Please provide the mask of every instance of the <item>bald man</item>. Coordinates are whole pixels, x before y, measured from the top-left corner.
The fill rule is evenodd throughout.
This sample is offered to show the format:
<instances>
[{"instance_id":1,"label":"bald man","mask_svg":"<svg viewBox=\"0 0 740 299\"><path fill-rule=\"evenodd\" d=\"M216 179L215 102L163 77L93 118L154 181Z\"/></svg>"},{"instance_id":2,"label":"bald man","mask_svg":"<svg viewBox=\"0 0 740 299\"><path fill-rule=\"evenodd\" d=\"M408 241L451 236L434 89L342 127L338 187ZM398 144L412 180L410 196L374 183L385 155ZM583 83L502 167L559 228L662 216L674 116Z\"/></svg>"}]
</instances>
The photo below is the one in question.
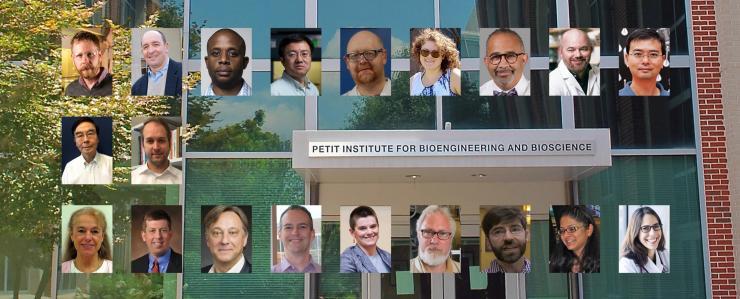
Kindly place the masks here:
<instances>
[{"instance_id":1,"label":"bald man","mask_svg":"<svg viewBox=\"0 0 740 299\"><path fill-rule=\"evenodd\" d=\"M136 96L154 95L177 96L181 96L182 84L182 67L181 63L173 60L169 57L169 45L165 36L160 30L148 30L141 36L141 45L142 55L146 63L147 70L146 75L140 77L132 86L131 95Z\"/></svg>"},{"instance_id":2,"label":"bald man","mask_svg":"<svg viewBox=\"0 0 740 299\"><path fill-rule=\"evenodd\" d=\"M347 69L350 73L355 85L351 90L343 94L346 96L391 96L391 80L385 76L384 68L387 61L387 51L380 37L371 31L364 30L356 33L352 36L347 44L347 53L344 57Z\"/></svg>"},{"instance_id":3,"label":"bald man","mask_svg":"<svg viewBox=\"0 0 740 299\"><path fill-rule=\"evenodd\" d=\"M598 66L590 64L591 57L594 47L587 35L582 29L571 29L564 32L561 37L558 52L560 61L556 69L550 72L549 77L549 96L599 96L600 92L600 75Z\"/></svg>"},{"instance_id":4,"label":"bald man","mask_svg":"<svg viewBox=\"0 0 740 299\"><path fill-rule=\"evenodd\" d=\"M211 83L203 92L203 96L251 96L251 88L247 83L242 76L249 62L249 57L246 56L246 44L243 38L235 31L231 29L220 29L213 34L207 41L207 51L204 57L208 72L211 79Z\"/></svg>"}]
</instances>

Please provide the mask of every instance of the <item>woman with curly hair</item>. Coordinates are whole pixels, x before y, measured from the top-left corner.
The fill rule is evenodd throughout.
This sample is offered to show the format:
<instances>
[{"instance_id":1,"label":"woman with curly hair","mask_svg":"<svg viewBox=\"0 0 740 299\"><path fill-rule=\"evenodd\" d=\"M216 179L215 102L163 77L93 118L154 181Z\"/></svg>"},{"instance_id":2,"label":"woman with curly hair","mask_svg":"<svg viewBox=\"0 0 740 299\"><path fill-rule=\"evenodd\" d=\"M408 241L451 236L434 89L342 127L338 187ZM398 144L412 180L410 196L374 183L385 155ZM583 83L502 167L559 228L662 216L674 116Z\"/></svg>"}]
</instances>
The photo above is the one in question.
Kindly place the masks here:
<instances>
[{"instance_id":1,"label":"woman with curly hair","mask_svg":"<svg viewBox=\"0 0 740 299\"><path fill-rule=\"evenodd\" d=\"M453 40L436 29L425 29L413 40L411 48L411 59L420 63L421 67L421 71L413 75L410 79L410 92L411 96L452 96L461 94L461 77L459 53Z\"/></svg>"},{"instance_id":2,"label":"woman with curly hair","mask_svg":"<svg viewBox=\"0 0 740 299\"><path fill-rule=\"evenodd\" d=\"M65 244L65 251L62 266L62 273L112 273L111 247L109 239L106 233L107 223L105 216L100 210L92 207L86 207L76 211L72 214L68 223L68 234Z\"/></svg>"},{"instance_id":3,"label":"woman with curly hair","mask_svg":"<svg viewBox=\"0 0 740 299\"><path fill-rule=\"evenodd\" d=\"M581 272L586 273L600 273L599 231L591 213L587 210L585 206L563 206L559 211L555 210L557 232L558 238L555 243L554 249L551 253L549 264L550 268L550 272L559 273L566 273L570 272L577 273Z\"/></svg>"},{"instance_id":4,"label":"woman with curly hair","mask_svg":"<svg viewBox=\"0 0 740 299\"><path fill-rule=\"evenodd\" d=\"M669 267L668 254L665 247L666 241L662 230L663 224L658 214L651 207L642 207L634 211L629 221L626 234L624 238L621 250L621 257L619 261L619 273L669 273Z\"/></svg>"}]
</instances>

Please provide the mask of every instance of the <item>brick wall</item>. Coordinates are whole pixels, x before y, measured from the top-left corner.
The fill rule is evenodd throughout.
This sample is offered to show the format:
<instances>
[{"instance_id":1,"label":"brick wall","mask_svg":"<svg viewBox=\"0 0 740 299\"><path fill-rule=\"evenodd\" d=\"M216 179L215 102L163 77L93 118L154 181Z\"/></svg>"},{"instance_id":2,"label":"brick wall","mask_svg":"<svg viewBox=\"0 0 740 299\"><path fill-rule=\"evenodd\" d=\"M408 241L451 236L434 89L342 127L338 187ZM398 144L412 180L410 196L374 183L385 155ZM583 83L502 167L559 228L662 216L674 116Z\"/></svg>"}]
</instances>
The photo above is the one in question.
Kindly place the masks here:
<instances>
[{"instance_id":1,"label":"brick wall","mask_svg":"<svg viewBox=\"0 0 740 299\"><path fill-rule=\"evenodd\" d=\"M732 217L729 183L725 118L723 114L725 110L722 88L722 77L738 80L736 76L721 75L717 31L717 12L714 0L691 0L691 11L695 50L701 139L701 150L703 161L709 244L709 258L711 274L711 290L713 298L737 298L737 294L735 258L733 242ZM729 26L724 30L731 30Z\"/></svg>"}]
</instances>

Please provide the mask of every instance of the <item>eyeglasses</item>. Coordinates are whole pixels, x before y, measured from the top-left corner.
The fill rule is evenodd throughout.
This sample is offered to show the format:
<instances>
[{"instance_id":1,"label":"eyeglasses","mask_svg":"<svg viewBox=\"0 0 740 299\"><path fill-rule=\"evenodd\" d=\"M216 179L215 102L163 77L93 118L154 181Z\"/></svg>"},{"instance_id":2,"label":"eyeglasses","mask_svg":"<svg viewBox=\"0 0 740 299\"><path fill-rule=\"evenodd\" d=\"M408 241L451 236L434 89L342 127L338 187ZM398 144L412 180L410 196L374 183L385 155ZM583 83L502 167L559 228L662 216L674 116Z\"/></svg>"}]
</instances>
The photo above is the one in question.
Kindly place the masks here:
<instances>
[{"instance_id":1,"label":"eyeglasses","mask_svg":"<svg viewBox=\"0 0 740 299\"><path fill-rule=\"evenodd\" d=\"M489 63L494 64L498 64L502 61L502 57L510 64L511 64L515 63L520 55L525 55L525 53L520 53L508 52L510 53L498 54L492 54L487 57Z\"/></svg>"},{"instance_id":2,"label":"eyeglasses","mask_svg":"<svg viewBox=\"0 0 740 299\"><path fill-rule=\"evenodd\" d=\"M286 57L292 60L300 56L301 58L306 59L311 56L311 53L308 51L303 51L297 52L299 51L291 51L286 54Z\"/></svg>"},{"instance_id":3,"label":"eyeglasses","mask_svg":"<svg viewBox=\"0 0 740 299\"><path fill-rule=\"evenodd\" d=\"M437 236L439 240L445 240L450 239L450 238L452 234L451 232L441 231L437 232L430 230L423 229L421 230L422 236L426 239L432 239L435 235Z\"/></svg>"},{"instance_id":4,"label":"eyeglasses","mask_svg":"<svg viewBox=\"0 0 740 299\"><path fill-rule=\"evenodd\" d=\"M572 225L565 228L560 228L558 231L560 235L564 235L567 232L572 234L582 228L584 228L587 226L573 225Z\"/></svg>"},{"instance_id":5,"label":"eyeglasses","mask_svg":"<svg viewBox=\"0 0 740 299\"><path fill-rule=\"evenodd\" d=\"M369 50L361 52L347 53L345 56L345 58L354 63L356 63L360 62L363 57L366 61L370 62L371 61L377 57L378 53L386 51L385 50L381 48L379 49Z\"/></svg>"},{"instance_id":6,"label":"eyeglasses","mask_svg":"<svg viewBox=\"0 0 740 299\"><path fill-rule=\"evenodd\" d=\"M436 50L432 50L432 51L426 49L422 49L420 52L420 54L422 57L426 57L430 55L430 53L433 58L439 58L441 54L440 51Z\"/></svg>"},{"instance_id":7,"label":"eyeglasses","mask_svg":"<svg viewBox=\"0 0 740 299\"><path fill-rule=\"evenodd\" d=\"M651 52L647 54L645 54L641 52L631 52L633 53L629 53L629 55L638 60L643 60L646 56L649 60L653 61L659 59L662 55L659 53L655 52Z\"/></svg>"},{"instance_id":8,"label":"eyeglasses","mask_svg":"<svg viewBox=\"0 0 740 299\"><path fill-rule=\"evenodd\" d=\"M492 230L489 234L490 237L494 239L501 239L505 237L507 230L508 229L501 227ZM508 230L512 235L522 235L525 231L525 229L520 225L511 226Z\"/></svg>"},{"instance_id":9,"label":"eyeglasses","mask_svg":"<svg viewBox=\"0 0 740 299\"><path fill-rule=\"evenodd\" d=\"M657 223L653 225L645 225L640 227L640 231L643 233L649 233L651 229L656 232L658 232L662 230L662 225Z\"/></svg>"}]
</instances>

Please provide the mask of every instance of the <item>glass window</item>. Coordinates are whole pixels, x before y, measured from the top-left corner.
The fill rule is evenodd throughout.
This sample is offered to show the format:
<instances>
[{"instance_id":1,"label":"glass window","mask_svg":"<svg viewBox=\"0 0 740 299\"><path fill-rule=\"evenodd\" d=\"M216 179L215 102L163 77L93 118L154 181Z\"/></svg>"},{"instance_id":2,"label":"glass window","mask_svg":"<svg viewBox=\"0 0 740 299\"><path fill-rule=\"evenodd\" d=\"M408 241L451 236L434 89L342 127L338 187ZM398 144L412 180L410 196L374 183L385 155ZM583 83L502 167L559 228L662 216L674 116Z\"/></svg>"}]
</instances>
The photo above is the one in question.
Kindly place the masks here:
<instances>
[{"instance_id":1,"label":"glass window","mask_svg":"<svg viewBox=\"0 0 740 299\"><path fill-rule=\"evenodd\" d=\"M238 152L291 151L292 130L304 130L305 122L305 101L303 97L285 97L269 96L269 72L255 72L255 95L248 97L205 97L197 96L188 98L188 122L191 127L196 125L200 126L199 130L188 143L187 151Z\"/></svg>"},{"instance_id":2,"label":"glass window","mask_svg":"<svg viewBox=\"0 0 740 299\"><path fill-rule=\"evenodd\" d=\"M324 221L322 224L322 265L322 273L318 275L319 284L317 297L322 298L347 298L358 297L362 290L361 277L361 273L340 273L340 234L343 233L339 231L340 227L339 222L333 221Z\"/></svg>"},{"instance_id":3,"label":"glass window","mask_svg":"<svg viewBox=\"0 0 740 299\"><path fill-rule=\"evenodd\" d=\"M339 58L339 29L352 27L363 28L391 28L392 42L391 48L392 58L409 58L409 50L410 28L434 27L434 7L430 2L423 0L400 1L390 0L376 0L371 2L338 0L323 0L318 2L318 27L322 28L322 33L327 38L323 38L324 58ZM395 12L409 12L400 17Z\"/></svg>"},{"instance_id":4,"label":"glass window","mask_svg":"<svg viewBox=\"0 0 740 299\"><path fill-rule=\"evenodd\" d=\"M392 82L392 96L376 97L360 97L338 96L339 82L339 72L324 72L325 83L325 94L332 94L328 96L318 96L318 128L324 130L374 130L391 129L395 130L408 129L435 129L435 97L408 97L409 83L408 72L393 72L391 76Z\"/></svg>"},{"instance_id":5,"label":"glass window","mask_svg":"<svg viewBox=\"0 0 740 299\"><path fill-rule=\"evenodd\" d=\"M595 298L623 297L628 298L703 298L705 294L702 236L701 215L697 176L696 161L694 156L662 156L657 157L629 156L613 158L613 166L578 183L580 203L600 205L603 215L610 215L614 217L603 217L601 224L601 256L611 258L601 260L601 273L597 275L583 275L584 298ZM618 258L617 254L621 242L618 238L618 208L619 204L645 204L670 205L671 218L680 219L671 223L673 234L666 237L670 245L670 274L618 274Z\"/></svg>"},{"instance_id":6,"label":"glass window","mask_svg":"<svg viewBox=\"0 0 740 299\"><path fill-rule=\"evenodd\" d=\"M574 97L574 103L575 123L577 128L611 128L612 148L685 148L694 146L694 132L693 107L691 91L691 83L688 69L671 69L671 84L672 88L670 97L616 97L618 73L616 69L601 70L602 82L610 82L603 85L602 97Z\"/></svg>"},{"instance_id":7,"label":"glass window","mask_svg":"<svg viewBox=\"0 0 740 299\"><path fill-rule=\"evenodd\" d=\"M524 129L547 128L562 128L562 123L560 101L559 97L546 97L547 87L543 85L547 80L548 71L536 71L532 70L533 77L530 83L531 85L532 96L526 97L478 97L478 80L479 76L477 71L463 71L463 79L464 89L462 97L443 97L443 122L450 122L453 129Z\"/></svg>"},{"instance_id":8,"label":"glass window","mask_svg":"<svg viewBox=\"0 0 740 299\"><path fill-rule=\"evenodd\" d=\"M618 51L617 35L622 28L671 28L670 37L670 54L687 55L689 46L688 41L685 6L684 1L668 0L642 0L632 1L610 0L597 1L587 0L570 0L570 21L571 27L600 27L602 35L601 44L601 56L616 56Z\"/></svg>"},{"instance_id":9,"label":"glass window","mask_svg":"<svg viewBox=\"0 0 740 299\"><path fill-rule=\"evenodd\" d=\"M191 253L184 256L183 298L213 298L215 293L222 298L238 297L261 298L270 298L275 296L275 286L280 285L280 295L285 298L302 298L304 293L304 274L270 274L271 234L271 206L278 204L304 204L304 188L303 179L292 169L290 159L189 159L187 164L185 217L190 220L185 223L185 251ZM252 273L245 275L217 275L200 273L201 261L200 255L201 245L201 205L219 205L217 204L252 205L251 236L253 244L252 253Z\"/></svg>"},{"instance_id":10,"label":"glass window","mask_svg":"<svg viewBox=\"0 0 740 299\"><path fill-rule=\"evenodd\" d=\"M549 269L548 265L549 259L549 246L547 246L550 239L548 220L532 220L530 227L531 249L530 251L531 255L532 271L526 275L526 293L528 298L555 298L564 299L569 298L568 293L568 286L567 275L555 273L549 273Z\"/></svg>"},{"instance_id":11,"label":"glass window","mask_svg":"<svg viewBox=\"0 0 740 299\"><path fill-rule=\"evenodd\" d=\"M189 58L194 59L200 59L200 28L252 28L253 36L252 59L270 59L270 28L301 28L305 26L305 0L276 0L257 3L237 0L227 0L215 2L206 0L190 0L190 20L191 24L189 42Z\"/></svg>"}]
</instances>

